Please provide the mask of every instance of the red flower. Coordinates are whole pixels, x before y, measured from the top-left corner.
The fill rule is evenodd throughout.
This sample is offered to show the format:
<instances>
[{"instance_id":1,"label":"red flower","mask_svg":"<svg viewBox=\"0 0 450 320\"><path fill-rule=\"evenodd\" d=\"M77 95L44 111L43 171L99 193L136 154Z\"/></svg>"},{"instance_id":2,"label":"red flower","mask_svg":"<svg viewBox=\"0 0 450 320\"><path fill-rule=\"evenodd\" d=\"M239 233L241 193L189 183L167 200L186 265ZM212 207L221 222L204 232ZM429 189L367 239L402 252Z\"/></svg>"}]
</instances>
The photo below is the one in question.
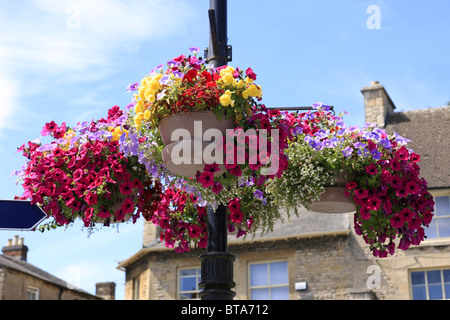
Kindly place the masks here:
<instances>
[{"instance_id":1,"label":"red flower","mask_svg":"<svg viewBox=\"0 0 450 320\"><path fill-rule=\"evenodd\" d=\"M411 155L411 159L413 162L414 163L420 162L421 161L420 156L420 155L413 152Z\"/></svg>"},{"instance_id":2,"label":"red flower","mask_svg":"<svg viewBox=\"0 0 450 320\"><path fill-rule=\"evenodd\" d=\"M243 220L243 213L240 211L236 211L238 212L234 212L230 214L230 218L233 223L241 223Z\"/></svg>"},{"instance_id":3,"label":"red flower","mask_svg":"<svg viewBox=\"0 0 450 320\"><path fill-rule=\"evenodd\" d=\"M381 204L381 200L377 197L373 197L368 200L367 208L370 210L378 210Z\"/></svg>"},{"instance_id":4,"label":"red flower","mask_svg":"<svg viewBox=\"0 0 450 320\"><path fill-rule=\"evenodd\" d=\"M346 189L348 190L352 190L356 188L357 186L356 182L352 181L351 181L347 183L346 184Z\"/></svg>"},{"instance_id":5,"label":"red flower","mask_svg":"<svg viewBox=\"0 0 450 320\"><path fill-rule=\"evenodd\" d=\"M191 69L185 74L185 75L183 79L184 80L189 82L193 82L194 78L197 76L198 72L197 70Z\"/></svg>"},{"instance_id":6,"label":"red flower","mask_svg":"<svg viewBox=\"0 0 450 320\"><path fill-rule=\"evenodd\" d=\"M392 176L391 172L387 170L384 167L382 170L381 177L381 181L385 183L391 183L392 181Z\"/></svg>"},{"instance_id":7,"label":"red flower","mask_svg":"<svg viewBox=\"0 0 450 320\"><path fill-rule=\"evenodd\" d=\"M234 199L230 201L228 205L228 208L232 214L233 213L241 212L240 200L238 198L234 198Z\"/></svg>"},{"instance_id":8,"label":"red flower","mask_svg":"<svg viewBox=\"0 0 450 320\"><path fill-rule=\"evenodd\" d=\"M238 177L242 175L242 171L240 166L238 165L237 164L234 168L230 169L230 173L233 175Z\"/></svg>"},{"instance_id":9,"label":"red flower","mask_svg":"<svg viewBox=\"0 0 450 320\"><path fill-rule=\"evenodd\" d=\"M41 135L44 136L45 136L51 133L57 128L57 124L53 121L46 123L41 132Z\"/></svg>"},{"instance_id":10,"label":"red flower","mask_svg":"<svg viewBox=\"0 0 450 320\"><path fill-rule=\"evenodd\" d=\"M217 193L215 194L219 194L222 189L223 189L223 185L219 182L217 182L213 184L212 188L212 192Z\"/></svg>"},{"instance_id":11,"label":"red flower","mask_svg":"<svg viewBox=\"0 0 450 320\"><path fill-rule=\"evenodd\" d=\"M407 208L405 208L399 213L402 217L403 221L410 222L412 221L414 215L412 211Z\"/></svg>"},{"instance_id":12,"label":"red flower","mask_svg":"<svg viewBox=\"0 0 450 320\"><path fill-rule=\"evenodd\" d=\"M97 215L98 217L102 218L106 218L110 217L110 213L103 205Z\"/></svg>"},{"instance_id":13,"label":"red flower","mask_svg":"<svg viewBox=\"0 0 450 320\"><path fill-rule=\"evenodd\" d=\"M374 164L371 164L366 167L365 171L371 175L374 175L378 173L378 169L377 168Z\"/></svg>"},{"instance_id":14,"label":"red flower","mask_svg":"<svg viewBox=\"0 0 450 320\"><path fill-rule=\"evenodd\" d=\"M395 214L390 220L390 222L391 226L395 228L399 228L403 227L404 223L404 219L402 215L400 214Z\"/></svg>"},{"instance_id":15,"label":"red flower","mask_svg":"<svg viewBox=\"0 0 450 320\"><path fill-rule=\"evenodd\" d=\"M408 149L404 146L401 146L395 153L395 155L398 159L403 160L409 160L409 153Z\"/></svg>"},{"instance_id":16,"label":"red flower","mask_svg":"<svg viewBox=\"0 0 450 320\"><path fill-rule=\"evenodd\" d=\"M362 189L355 189L355 196L360 199L364 199L368 198L368 190Z\"/></svg>"},{"instance_id":17,"label":"red flower","mask_svg":"<svg viewBox=\"0 0 450 320\"><path fill-rule=\"evenodd\" d=\"M212 173L208 172L204 172L200 175L199 180L199 181L202 185L202 187L206 188L213 185L214 184L213 175Z\"/></svg>"},{"instance_id":18,"label":"red flower","mask_svg":"<svg viewBox=\"0 0 450 320\"><path fill-rule=\"evenodd\" d=\"M130 198L126 198L124 202L122 203L121 208L125 214L132 213L133 213L134 209L134 204L131 200Z\"/></svg>"},{"instance_id":19,"label":"red flower","mask_svg":"<svg viewBox=\"0 0 450 320\"><path fill-rule=\"evenodd\" d=\"M119 188L122 194L124 195L128 195L132 193L133 192L133 188L134 186L132 182L128 180L120 184Z\"/></svg>"},{"instance_id":20,"label":"red flower","mask_svg":"<svg viewBox=\"0 0 450 320\"><path fill-rule=\"evenodd\" d=\"M208 172L213 174L218 171L220 170L220 168L218 164L217 163L213 163L211 164L206 164L204 167L204 172Z\"/></svg>"},{"instance_id":21,"label":"red flower","mask_svg":"<svg viewBox=\"0 0 450 320\"><path fill-rule=\"evenodd\" d=\"M255 80L256 80L257 75L255 74L251 68L249 68L246 70L246 74L250 79Z\"/></svg>"},{"instance_id":22,"label":"red flower","mask_svg":"<svg viewBox=\"0 0 450 320\"><path fill-rule=\"evenodd\" d=\"M360 214L362 219L364 220L368 220L371 216L371 214L366 205L362 205L360 209Z\"/></svg>"},{"instance_id":23,"label":"red flower","mask_svg":"<svg viewBox=\"0 0 450 320\"><path fill-rule=\"evenodd\" d=\"M66 125L64 122L61 126L54 129L53 134L54 138L58 139L63 138L66 132Z\"/></svg>"},{"instance_id":24,"label":"red flower","mask_svg":"<svg viewBox=\"0 0 450 320\"><path fill-rule=\"evenodd\" d=\"M201 231L202 231L200 227L196 225L188 225L188 231L189 237L193 238L197 238L201 236Z\"/></svg>"},{"instance_id":25,"label":"red flower","mask_svg":"<svg viewBox=\"0 0 450 320\"><path fill-rule=\"evenodd\" d=\"M90 206L95 205L97 203L98 199L96 194L90 192L86 195L85 199L86 203Z\"/></svg>"}]
</instances>

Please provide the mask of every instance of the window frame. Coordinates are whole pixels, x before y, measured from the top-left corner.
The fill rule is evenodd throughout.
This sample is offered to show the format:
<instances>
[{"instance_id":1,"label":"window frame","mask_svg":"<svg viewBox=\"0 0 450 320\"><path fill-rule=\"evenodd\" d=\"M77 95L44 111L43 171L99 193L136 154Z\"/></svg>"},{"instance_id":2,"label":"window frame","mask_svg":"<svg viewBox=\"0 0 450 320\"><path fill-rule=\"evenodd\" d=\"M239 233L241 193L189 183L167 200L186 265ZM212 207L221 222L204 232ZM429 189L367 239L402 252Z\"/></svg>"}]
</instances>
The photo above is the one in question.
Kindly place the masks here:
<instances>
[{"instance_id":1,"label":"window frame","mask_svg":"<svg viewBox=\"0 0 450 320\"><path fill-rule=\"evenodd\" d=\"M289 262L287 258L283 259L264 260L254 261L249 261L247 265L247 276L248 282L247 280L248 296L249 300L252 300L252 290L257 289L269 289L269 298L268 300L272 300L271 297L271 291L270 289L275 288L287 288L288 292L288 296L290 299L289 270ZM268 284L263 286L251 286L251 265L266 264L268 268ZM273 284L275 285L270 284L270 263L285 262L286 264L286 272L287 282L282 284Z\"/></svg>"},{"instance_id":2,"label":"window frame","mask_svg":"<svg viewBox=\"0 0 450 320\"><path fill-rule=\"evenodd\" d=\"M140 292L141 286L140 281L141 283L140 275L139 275L135 277L134 277L132 281L132 299L135 300L140 300Z\"/></svg>"},{"instance_id":3,"label":"window frame","mask_svg":"<svg viewBox=\"0 0 450 320\"><path fill-rule=\"evenodd\" d=\"M436 208L434 206L433 211L433 218L431 223L429 224L435 223L436 229L436 237L431 238L427 238L426 241L433 241L446 240L450 240L450 236L442 237L439 234L439 220L446 219L450 219L450 211L449 213L442 216L438 216L436 212ZM448 197L450 203L450 192L449 188L444 190L435 191L431 190L430 192L435 200L436 197ZM430 228L424 228L425 229L425 233L427 236L427 230Z\"/></svg>"},{"instance_id":4,"label":"window frame","mask_svg":"<svg viewBox=\"0 0 450 320\"><path fill-rule=\"evenodd\" d=\"M39 288L31 286L28 286L27 289L27 300L39 300ZM30 299L30 294L33 294L35 298L34 299Z\"/></svg>"},{"instance_id":5,"label":"window frame","mask_svg":"<svg viewBox=\"0 0 450 320\"><path fill-rule=\"evenodd\" d=\"M428 301L430 301L429 292L429 288L428 277L427 272L432 271L440 271L441 286L442 292L442 299L430 299L433 300L450 300L450 291L448 296L446 295L445 286L446 283L444 277L444 271L449 271L450 273L450 267L440 267L440 268L418 269L409 271L409 278L410 296L411 300L414 300L413 292L412 275L413 273L417 273L422 272L424 275L424 283L425 287L426 299Z\"/></svg>"},{"instance_id":6,"label":"window frame","mask_svg":"<svg viewBox=\"0 0 450 320\"><path fill-rule=\"evenodd\" d=\"M201 281L201 267L199 266L191 266L187 267L181 267L177 269L177 290L176 294L177 300L199 300L200 296L201 288L200 289L199 284ZM196 290L193 290L181 291L181 280L184 278L193 277L191 276L181 276L181 272L184 270L195 270L196 272L195 276L196 282ZM183 294L196 294L196 298L191 298L189 299L185 298L181 298L182 293Z\"/></svg>"}]
</instances>

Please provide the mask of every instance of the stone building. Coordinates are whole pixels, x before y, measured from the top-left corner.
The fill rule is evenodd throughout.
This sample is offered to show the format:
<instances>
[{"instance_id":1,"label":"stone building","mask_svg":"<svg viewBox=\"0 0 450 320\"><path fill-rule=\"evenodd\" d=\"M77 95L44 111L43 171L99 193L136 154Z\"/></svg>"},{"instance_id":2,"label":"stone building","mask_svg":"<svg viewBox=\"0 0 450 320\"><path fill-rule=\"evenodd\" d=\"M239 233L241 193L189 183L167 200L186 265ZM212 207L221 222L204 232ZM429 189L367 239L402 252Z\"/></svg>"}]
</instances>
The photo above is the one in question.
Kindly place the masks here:
<instances>
[{"instance_id":1,"label":"stone building","mask_svg":"<svg viewBox=\"0 0 450 320\"><path fill-rule=\"evenodd\" d=\"M2 248L3 255L0 255L0 300L114 300L115 283L97 283L97 294L93 295L74 286L54 276L43 270L38 268L27 262L28 247L24 243L23 238L16 237L9 240L7 245Z\"/></svg>"},{"instance_id":2,"label":"stone building","mask_svg":"<svg viewBox=\"0 0 450 320\"><path fill-rule=\"evenodd\" d=\"M395 106L384 87L376 81L371 86L363 88L366 122L374 122L390 131L394 130L399 134L414 141L408 145L421 155L421 174L428 180L430 191L436 199L435 218L427 231L428 237L420 246L413 246L407 251L398 250L394 256L380 259L374 258L361 238L355 235L353 228L353 213L339 214L323 214L300 209L298 217L292 215L290 220L275 224L273 232L262 237L248 238L244 241L229 236L228 251L237 257L234 263L235 299L403 299L450 299L450 152L450 107L436 108L403 112L395 112ZM198 258L204 251L195 251L179 255L159 242L159 233L156 227L150 223L144 222L143 248L119 264L118 268L126 272L125 299L197 299L199 291L200 263Z\"/></svg>"}]
</instances>

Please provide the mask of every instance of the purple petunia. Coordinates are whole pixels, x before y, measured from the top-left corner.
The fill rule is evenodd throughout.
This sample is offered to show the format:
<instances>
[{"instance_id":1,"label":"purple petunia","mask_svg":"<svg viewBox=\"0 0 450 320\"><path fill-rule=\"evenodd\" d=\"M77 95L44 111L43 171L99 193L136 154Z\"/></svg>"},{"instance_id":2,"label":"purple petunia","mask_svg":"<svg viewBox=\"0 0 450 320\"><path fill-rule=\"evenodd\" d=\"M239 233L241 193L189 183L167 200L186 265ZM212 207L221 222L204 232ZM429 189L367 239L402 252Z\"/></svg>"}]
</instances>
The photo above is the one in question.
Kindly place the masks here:
<instances>
[{"instance_id":1,"label":"purple petunia","mask_svg":"<svg viewBox=\"0 0 450 320\"><path fill-rule=\"evenodd\" d=\"M347 148L346 146L346 148L342 150L344 156L347 157L351 156L353 151L353 149L352 148L348 146Z\"/></svg>"},{"instance_id":2,"label":"purple petunia","mask_svg":"<svg viewBox=\"0 0 450 320\"><path fill-rule=\"evenodd\" d=\"M127 86L127 92L136 91L138 90L139 83L137 81L136 83L130 84Z\"/></svg>"},{"instance_id":3,"label":"purple petunia","mask_svg":"<svg viewBox=\"0 0 450 320\"><path fill-rule=\"evenodd\" d=\"M255 197L259 199L263 199L264 194L261 190L258 190L254 191L254 193Z\"/></svg>"}]
</instances>

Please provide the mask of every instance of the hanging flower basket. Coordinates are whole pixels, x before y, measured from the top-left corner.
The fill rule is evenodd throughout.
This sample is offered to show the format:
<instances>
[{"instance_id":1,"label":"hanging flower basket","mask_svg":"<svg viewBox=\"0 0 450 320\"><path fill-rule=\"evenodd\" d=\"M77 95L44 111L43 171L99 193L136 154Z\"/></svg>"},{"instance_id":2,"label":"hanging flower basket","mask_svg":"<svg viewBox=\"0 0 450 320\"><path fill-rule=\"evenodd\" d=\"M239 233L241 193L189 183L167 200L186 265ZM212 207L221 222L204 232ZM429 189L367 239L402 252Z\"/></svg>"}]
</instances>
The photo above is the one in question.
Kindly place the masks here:
<instances>
[{"instance_id":1,"label":"hanging flower basket","mask_svg":"<svg viewBox=\"0 0 450 320\"><path fill-rule=\"evenodd\" d=\"M399 248L406 249L409 243L418 244L424 237L422 228L430 223L433 200L426 187L426 182L418 176L417 156L410 150L404 155L405 139L394 133L388 133L367 123L361 128L354 126L347 127L342 118L329 112L329 107L320 103L313 104L314 111L299 114L268 109L261 103L262 93L260 86L255 83L256 76L250 68L245 71L229 66L212 69L206 66L201 58L197 58L198 49L192 48L193 55L187 56L182 55L167 62L167 69L160 65L141 81L130 86L130 91L135 91L132 102L127 109L127 125L130 134L120 141L124 148L132 150L149 172L167 183L161 193L161 203L144 215L162 228L161 239L170 247L175 247L177 252L188 251L191 245L203 246L206 235L204 207L208 205L214 208L221 204L228 207L228 229L239 237L255 230L270 231L275 220L280 219L280 209L297 212L297 208L305 207L317 212L355 212L355 229L367 242L375 256L383 257L394 252L394 239L400 239ZM236 129L230 133L243 132L244 145L234 142L224 147L226 157L231 153L233 161L222 163L203 163L189 171L187 167L178 170L172 166L174 148L193 145L192 139L171 140L171 133L188 122L184 120L172 126L168 134L161 123L180 113L189 118L191 111L210 110L220 119L230 119ZM336 172L350 172L345 181L333 181ZM401 163L398 174L389 168L397 161ZM394 184L388 182L389 173L402 178L393 178ZM259 152L252 153L251 143L256 143ZM188 138L195 129L190 122ZM209 141L201 139L203 149ZM271 146L263 151L261 145ZM406 182L410 190L404 191ZM413 219L408 211L414 212ZM252 129L256 135L249 134Z\"/></svg>"},{"instance_id":2,"label":"hanging flower basket","mask_svg":"<svg viewBox=\"0 0 450 320\"><path fill-rule=\"evenodd\" d=\"M221 137L225 137L227 129L233 129L235 126L233 121L223 117L219 120L217 116L211 111L207 110L193 111L183 112L166 117L161 120L158 127L162 139L165 145L162 151L162 155L165 166L173 173L185 177L195 177L198 171L203 171L205 165L214 163L216 159L224 159L223 147L222 145L223 141ZM226 169L224 165L219 165L220 170L216 171L213 175L218 176L224 173ZM221 155L215 154L221 152Z\"/></svg>"},{"instance_id":3,"label":"hanging flower basket","mask_svg":"<svg viewBox=\"0 0 450 320\"><path fill-rule=\"evenodd\" d=\"M340 172L338 173L334 173L332 180L333 185L329 185L325 186L325 191L320 195L318 200L313 203L310 209L315 212L335 214L336 213L344 213L353 212L357 209L353 200L347 196L348 194L345 187L347 183L353 180L357 176L353 173L347 172Z\"/></svg>"},{"instance_id":4,"label":"hanging flower basket","mask_svg":"<svg viewBox=\"0 0 450 320\"><path fill-rule=\"evenodd\" d=\"M420 175L420 156L406 147L408 140L394 132L390 133L369 123L361 127L345 125L342 113L336 117L325 104L314 103L311 111L301 114L268 109L261 103L262 91L251 68L244 70L228 66L210 69L198 55L199 48L191 48L193 55L177 57L167 62L167 68L160 65L138 83L131 84L127 90L135 92L131 103L122 111L115 107L108 111L108 118L74 127L58 126L53 122L46 124L42 136L51 135L55 140L47 144L32 142L19 148L28 159L22 170L16 173L23 182L24 193L19 199L30 199L41 206L54 220L47 227L67 225L80 218L89 229L97 223L108 225L115 221L124 221L131 212L133 222L140 214L162 228L161 241L178 252L188 251L193 246L204 247L206 243L206 207L226 206L228 210L228 231L238 237L260 229L262 233L272 230L274 222L281 217L281 211L298 213L296 208L305 207L318 213L354 212L354 231L365 240L376 257L385 257L397 248L404 250L421 243L433 216L433 198L427 188L427 183ZM223 145L224 163L217 163L217 158L206 157L208 148L215 149L209 130L221 133ZM345 182L336 180L335 172L348 172ZM121 207L111 205L116 201Z\"/></svg>"},{"instance_id":5,"label":"hanging flower basket","mask_svg":"<svg viewBox=\"0 0 450 320\"><path fill-rule=\"evenodd\" d=\"M97 224L105 226L115 223L128 221L131 217L139 217L139 209L143 204L143 195L151 188L150 177L142 164L139 163L137 157L125 157L120 149L119 137L128 133L120 124L121 110L115 106L109 110L107 119L97 121L81 123L71 129L65 123L59 126L53 121L45 125L41 133L42 137L48 136L53 139L48 143L43 143L36 141L30 142L19 149L27 159L25 166L19 171L15 172L22 184L25 193L18 199L31 199L31 202L40 205L52 221L39 226L40 230L50 229L71 224L77 220L82 220L85 227L92 229Z\"/></svg>"}]
</instances>

